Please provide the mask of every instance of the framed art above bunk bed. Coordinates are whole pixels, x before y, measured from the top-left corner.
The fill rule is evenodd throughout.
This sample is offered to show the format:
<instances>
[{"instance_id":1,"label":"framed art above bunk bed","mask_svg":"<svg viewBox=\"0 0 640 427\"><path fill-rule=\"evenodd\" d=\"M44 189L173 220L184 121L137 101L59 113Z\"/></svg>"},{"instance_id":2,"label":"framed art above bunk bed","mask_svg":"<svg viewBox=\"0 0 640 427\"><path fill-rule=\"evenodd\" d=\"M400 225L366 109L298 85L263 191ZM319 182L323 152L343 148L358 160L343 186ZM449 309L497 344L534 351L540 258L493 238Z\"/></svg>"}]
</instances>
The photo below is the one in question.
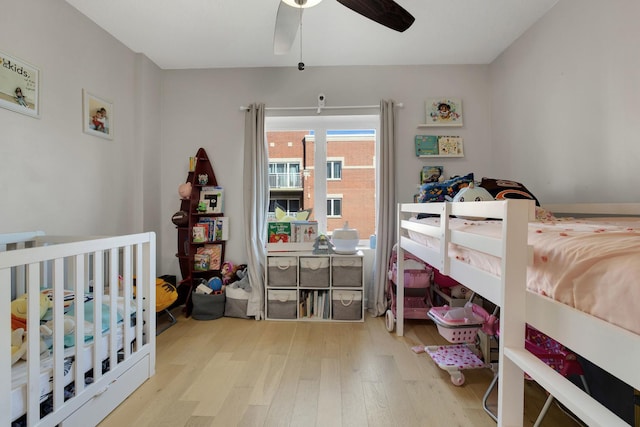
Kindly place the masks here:
<instances>
[{"instance_id":1,"label":"framed art above bunk bed","mask_svg":"<svg viewBox=\"0 0 640 427\"><path fill-rule=\"evenodd\" d=\"M0 425L23 426L95 426L155 372L155 233L145 233L113 237L69 237L47 236L41 232L0 234L0 304L4 313L0 335L5 350L0 358Z\"/></svg>"},{"instance_id":2,"label":"framed art above bunk bed","mask_svg":"<svg viewBox=\"0 0 640 427\"><path fill-rule=\"evenodd\" d=\"M640 389L640 370L636 368L640 351L640 324L636 305L640 295L640 204L572 205L549 205L545 211L536 207L534 201L502 200L483 202L398 204L397 251L397 334L403 335L402 300L405 250L500 307L500 329L498 375L498 425L518 426L523 424L524 386L525 372L584 422L590 425L612 426L630 425L525 349L525 324L532 326L635 389ZM550 213L582 214L570 219L559 218ZM608 216L591 219L584 218L597 214Z\"/></svg>"}]
</instances>

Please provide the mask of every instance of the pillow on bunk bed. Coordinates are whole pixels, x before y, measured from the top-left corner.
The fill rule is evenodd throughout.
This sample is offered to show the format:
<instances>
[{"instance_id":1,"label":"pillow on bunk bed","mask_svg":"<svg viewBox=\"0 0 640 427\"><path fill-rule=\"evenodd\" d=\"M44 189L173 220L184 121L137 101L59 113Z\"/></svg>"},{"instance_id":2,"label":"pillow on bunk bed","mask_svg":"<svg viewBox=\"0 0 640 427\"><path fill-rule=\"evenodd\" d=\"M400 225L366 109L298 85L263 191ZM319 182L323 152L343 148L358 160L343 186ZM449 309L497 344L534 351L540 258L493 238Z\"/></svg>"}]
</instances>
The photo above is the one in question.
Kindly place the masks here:
<instances>
[{"instance_id":1,"label":"pillow on bunk bed","mask_svg":"<svg viewBox=\"0 0 640 427\"><path fill-rule=\"evenodd\" d=\"M420 186L420 193L418 194L417 201L419 203L438 202L451 201L456 194L463 188L467 187L474 179L474 173L468 173L467 175L454 177L448 180L441 182L425 183Z\"/></svg>"},{"instance_id":2,"label":"pillow on bunk bed","mask_svg":"<svg viewBox=\"0 0 640 427\"><path fill-rule=\"evenodd\" d=\"M485 188L496 200L511 199L526 199L535 201L536 206L540 206L538 199L521 183L514 181L502 179L496 179L483 177L480 184L480 187Z\"/></svg>"}]
</instances>

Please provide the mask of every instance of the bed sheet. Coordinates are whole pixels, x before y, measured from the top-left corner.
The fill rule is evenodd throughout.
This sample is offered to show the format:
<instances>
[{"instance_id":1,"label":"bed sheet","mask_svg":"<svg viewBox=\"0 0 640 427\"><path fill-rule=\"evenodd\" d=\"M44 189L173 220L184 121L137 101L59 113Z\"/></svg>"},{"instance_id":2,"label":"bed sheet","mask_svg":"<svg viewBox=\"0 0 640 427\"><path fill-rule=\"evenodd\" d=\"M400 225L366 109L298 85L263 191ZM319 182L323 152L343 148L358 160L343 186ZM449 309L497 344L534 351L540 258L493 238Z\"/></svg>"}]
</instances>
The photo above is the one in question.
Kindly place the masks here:
<instances>
[{"instance_id":1,"label":"bed sheet","mask_svg":"<svg viewBox=\"0 0 640 427\"><path fill-rule=\"evenodd\" d=\"M635 303L640 300L640 218L567 218L530 222L528 238L534 252L533 263L527 269L527 289L546 296L640 335L640 324ZM500 274L499 258L451 244L449 248L450 256L496 275ZM501 221L474 221L451 217L451 229L497 238L501 235ZM411 239L433 248L438 248L439 240L409 231ZM411 220L439 226L438 217Z\"/></svg>"}]
</instances>

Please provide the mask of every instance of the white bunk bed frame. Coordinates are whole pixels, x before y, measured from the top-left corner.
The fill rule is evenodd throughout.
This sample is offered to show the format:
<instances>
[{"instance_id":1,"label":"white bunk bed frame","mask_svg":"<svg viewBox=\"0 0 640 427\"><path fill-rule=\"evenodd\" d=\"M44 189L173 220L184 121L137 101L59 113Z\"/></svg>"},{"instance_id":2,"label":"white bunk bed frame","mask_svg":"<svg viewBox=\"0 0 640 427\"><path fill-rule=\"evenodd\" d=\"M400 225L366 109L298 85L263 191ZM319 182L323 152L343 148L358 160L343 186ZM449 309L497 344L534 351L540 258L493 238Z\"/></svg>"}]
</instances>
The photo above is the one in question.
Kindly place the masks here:
<instances>
[{"instance_id":1,"label":"white bunk bed frame","mask_svg":"<svg viewBox=\"0 0 640 427\"><path fill-rule=\"evenodd\" d=\"M27 415L27 426L95 426L155 372L155 274L156 245L154 232L111 237L69 237L47 236L42 231L0 235L0 314L0 346L4 349L0 353L0 425L8 427L21 412ZM11 340L10 311L11 299L24 294L37 295L43 286L53 288L53 314L54 326L50 373L42 374L40 363L40 333L27 334L26 384L20 388L12 385L12 368L9 349ZM63 343L64 289L75 291L74 303L76 307L84 307L84 294L91 292L94 298L93 307L95 319L101 319L108 307L110 321L109 332L103 335L101 321L94 321L92 328L85 329L85 315L82 309L75 309L75 346L65 349ZM49 382L52 396L51 412L40 418L40 405L42 381L47 375L51 375ZM65 401L64 388L70 374L75 388L74 395ZM40 316L28 316L27 331L39 330ZM39 298L27 298L28 313L39 313ZM75 361L66 377L64 371L64 358L74 356ZM85 384L86 367L96 367L92 373L93 383ZM93 339L91 345L84 345L85 332L103 339ZM104 298L108 284L120 284L108 288L110 299ZM109 369L103 373L101 368L108 360ZM119 312L123 318L122 327L117 322ZM135 299L133 293L134 278L136 282ZM125 302L118 307L118 299ZM135 318L135 323L126 321Z\"/></svg>"},{"instance_id":2,"label":"white bunk bed frame","mask_svg":"<svg viewBox=\"0 0 640 427\"><path fill-rule=\"evenodd\" d=\"M534 202L520 200L485 202L399 204L397 212L398 269L396 325L398 335L403 336L404 268L404 251L408 251L455 279L500 307L500 321L498 399L498 426L523 426L525 372L587 424L591 426L628 426L628 424L524 348L525 323L529 324L576 352L636 389L640 389L640 336L629 331L550 299L526 290L527 265L532 261L532 249L527 240L527 223L535 218ZM495 239L449 229L449 215L502 219L502 238ZM544 207L553 213L594 214L622 214L630 216L640 216L640 203L621 204L549 205ZM448 255L449 242L499 257L501 264L501 276L495 276ZM409 230L440 239L439 249L431 249L409 238ZM440 226L431 226L407 220L419 213L440 215Z\"/></svg>"}]
</instances>

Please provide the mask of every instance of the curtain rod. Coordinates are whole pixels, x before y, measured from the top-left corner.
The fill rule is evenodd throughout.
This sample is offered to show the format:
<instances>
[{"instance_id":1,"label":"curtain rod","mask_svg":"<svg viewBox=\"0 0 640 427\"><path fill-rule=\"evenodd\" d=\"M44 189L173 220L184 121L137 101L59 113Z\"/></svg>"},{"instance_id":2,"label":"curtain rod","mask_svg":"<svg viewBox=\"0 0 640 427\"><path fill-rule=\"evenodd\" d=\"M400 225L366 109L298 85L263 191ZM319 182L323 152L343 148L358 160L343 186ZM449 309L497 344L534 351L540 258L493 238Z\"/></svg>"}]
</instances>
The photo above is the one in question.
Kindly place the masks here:
<instances>
[{"instance_id":1,"label":"curtain rod","mask_svg":"<svg viewBox=\"0 0 640 427\"><path fill-rule=\"evenodd\" d=\"M350 106L340 106L306 107L265 107L265 111L281 111L304 110L317 110L318 114L323 109L331 110L344 109L367 109L380 108L380 104L376 105L372 105ZM247 111L249 107L240 106L240 111ZM403 107L403 103L398 103L394 106L401 108Z\"/></svg>"}]
</instances>

